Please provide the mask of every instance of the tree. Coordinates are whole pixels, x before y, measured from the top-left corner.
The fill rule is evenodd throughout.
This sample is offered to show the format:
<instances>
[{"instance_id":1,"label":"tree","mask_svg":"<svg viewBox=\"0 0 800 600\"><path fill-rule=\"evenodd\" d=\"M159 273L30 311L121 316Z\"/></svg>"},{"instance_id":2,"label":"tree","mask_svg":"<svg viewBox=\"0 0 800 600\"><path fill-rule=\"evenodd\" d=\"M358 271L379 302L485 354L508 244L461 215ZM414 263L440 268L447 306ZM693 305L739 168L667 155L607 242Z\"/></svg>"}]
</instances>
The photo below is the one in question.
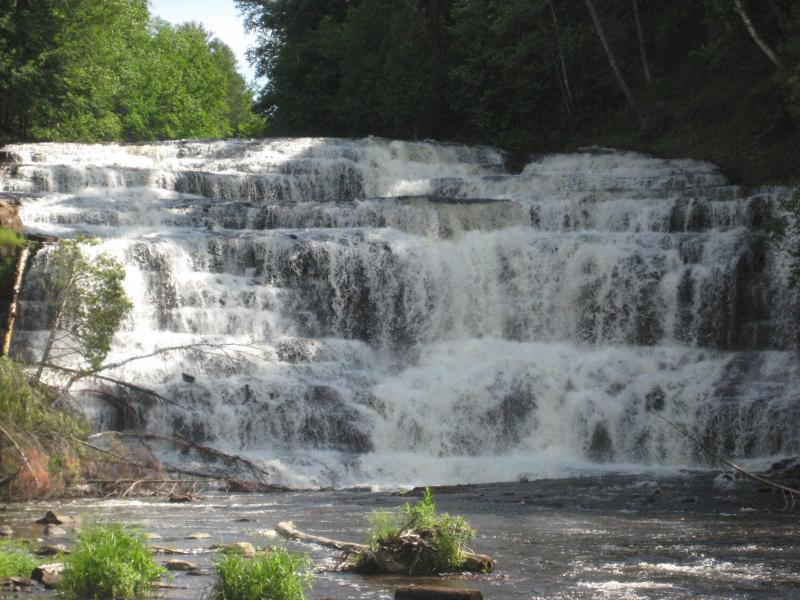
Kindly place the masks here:
<instances>
[{"instance_id":1,"label":"tree","mask_svg":"<svg viewBox=\"0 0 800 600\"><path fill-rule=\"evenodd\" d=\"M733 0L733 4L736 11L739 15L749 34L753 40L776 67L780 67L780 62L776 54L763 39L756 30L751 19L745 10L741 0Z\"/></svg>"},{"instance_id":2,"label":"tree","mask_svg":"<svg viewBox=\"0 0 800 600\"><path fill-rule=\"evenodd\" d=\"M177 26L151 19L146 0L0 0L0 141L38 140L87 142L125 140L132 141L186 137L222 137L259 130L260 122L252 120L252 92L236 69L236 61L230 49L197 24L189 23Z\"/></svg>"},{"instance_id":3,"label":"tree","mask_svg":"<svg viewBox=\"0 0 800 600\"><path fill-rule=\"evenodd\" d=\"M594 27L602 44L611 67L629 106L636 116L642 126L643 123L643 116L638 104L632 92L625 79L621 69L608 41L606 34L598 15L593 0L585 0L586 5L590 13Z\"/></svg>"},{"instance_id":4,"label":"tree","mask_svg":"<svg viewBox=\"0 0 800 600\"><path fill-rule=\"evenodd\" d=\"M80 238L73 240L64 240L47 253L45 275L47 279L46 305L52 320L51 328L34 379L35 383L39 381L45 368L55 361L62 364L70 360L74 373L69 383L98 370L109 351L111 339L132 305L123 288L124 268L120 262L104 253L89 256L83 249L97 245L97 241L89 238Z\"/></svg>"}]
</instances>

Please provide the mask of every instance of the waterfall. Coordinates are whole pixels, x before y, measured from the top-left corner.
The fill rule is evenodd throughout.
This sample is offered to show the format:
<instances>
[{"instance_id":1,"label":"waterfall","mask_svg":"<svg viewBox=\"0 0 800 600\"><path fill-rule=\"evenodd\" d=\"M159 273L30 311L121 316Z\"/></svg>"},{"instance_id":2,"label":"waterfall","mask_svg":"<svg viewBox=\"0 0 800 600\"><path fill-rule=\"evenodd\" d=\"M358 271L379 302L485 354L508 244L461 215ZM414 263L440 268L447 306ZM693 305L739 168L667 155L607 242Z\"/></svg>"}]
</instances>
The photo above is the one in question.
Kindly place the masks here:
<instances>
[{"instance_id":1,"label":"waterfall","mask_svg":"<svg viewBox=\"0 0 800 600\"><path fill-rule=\"evenodd\" d=\"M102 249L124 262L133 310L114 341L109 361L147 354L161 347L205 344L129 362L112 375L154 390L170 402L128 392L136 423L154 433L178 434L255 459L289 485L405 484L491 481L592 472L599 469L674 468L706 464L701 452L658 416L680 423L729 458L763 458L800 452L799 291L788 286L789 251L768 239L763 226L790 192L780 187L746 188L730 184L712 164L599 149L533 158L520 173L511 173L504 154L492 148L368 139L245 140L114 145L32 144L6 147L13 160L0 166L0 191L22 199L22 217L28 230L67 238L83 233L100 238ZM42 303L45 251L40 253L21 295L15 353L35 359L49 324ZM85 410L108 426L120 426L120 413L77 386Z\"/></svg>"}]
</instances>

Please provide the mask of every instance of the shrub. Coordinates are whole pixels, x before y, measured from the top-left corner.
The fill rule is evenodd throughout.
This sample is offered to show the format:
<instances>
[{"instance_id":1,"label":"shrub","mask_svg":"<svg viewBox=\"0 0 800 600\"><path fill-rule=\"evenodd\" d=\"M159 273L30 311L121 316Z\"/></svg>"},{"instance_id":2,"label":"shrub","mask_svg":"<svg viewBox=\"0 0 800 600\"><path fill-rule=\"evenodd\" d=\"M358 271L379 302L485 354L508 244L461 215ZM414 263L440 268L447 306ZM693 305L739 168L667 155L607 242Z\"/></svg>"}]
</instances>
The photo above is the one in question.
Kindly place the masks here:
<instances>
[{"instance_id":1,"label":"shrub","mask_svg":"<svg viewBox=\"0 0 800 600\"><path fill-rule=\"evenodd\" d=\"M283 549L276 548L252 558L246 558L239 554L226 551L216 563L217 579L211 593L211 600L304 600L304 590L309 589L313 581L313 576L310 571L310 561L307 556L290 553Z\"/></svg>"},{"instance_id":2,"label":"shrub","mask_svg":"<svg viewBox=\"0 0 800 600\"><path fill-rule=\"evenodd\" d=\"M21 247L26 244L25 238L10 228L0 226L0 246Z\"/></svg>"},{"instance_id":3,"label":"shrub","mask_svg":"<svg viewBox=\"0 0 800 600\"><path fill-rule=\"evenodd\" d=\"M79 417L54 408L52 391L46 388L31 386L25 373L17 363L5 357L0 357L0 419L4 432L0 434L0 479L9 477L9 483L1 490L5 495L24 498L60 493L78 477L82 450L74 439L85 439L88 429ZM23 460L15 444L23 451L28 462Z\"/></svg>"},{"instance_id":4,"label":"shrub","mask_svg":"<svg viewBox=\"0 0 800 600\"><path fill-rule=\"evenodd\" d=\"M33 569L38 565L37 559L23 546L19 544L7 543L2 543L0 546L0 580L10 577L22 577L29 578Z\"/></svg>"},{"instance_id":5,"label":"shrub","mask_svg":"<svg viewBox=\"0 0 800 600\"><path fill-rule=\"evenodd\" d=\"M61 589L67 598L85 600L123 600L143 598L151 589L152 583L158 579L165 570L154 561L143 534L120 525L110 524L93 526L80 531L71 554L64 557L64 567Z\"/></svg>"},{"instance_id":6,"label":"shrub","mask_svg":"<svg viewBox=\"0 0 800 600\"><path fill-rule=\"evenodd\" d=\"M369 544L372 551L376 550L381 546L391 546L401 542L404 536L412 535L423 539L431 547L431 552L425 555L425 560L430 564L418 564L417 569L432 572L454 571L461 568L465 562L464 549L477 532L460 516L451 516L446 513L438 513L431 489L426 487L422 498L415 504L406 503L399 511L376 511L368 518L372 528Z\"/></svg>"}]
</instances>

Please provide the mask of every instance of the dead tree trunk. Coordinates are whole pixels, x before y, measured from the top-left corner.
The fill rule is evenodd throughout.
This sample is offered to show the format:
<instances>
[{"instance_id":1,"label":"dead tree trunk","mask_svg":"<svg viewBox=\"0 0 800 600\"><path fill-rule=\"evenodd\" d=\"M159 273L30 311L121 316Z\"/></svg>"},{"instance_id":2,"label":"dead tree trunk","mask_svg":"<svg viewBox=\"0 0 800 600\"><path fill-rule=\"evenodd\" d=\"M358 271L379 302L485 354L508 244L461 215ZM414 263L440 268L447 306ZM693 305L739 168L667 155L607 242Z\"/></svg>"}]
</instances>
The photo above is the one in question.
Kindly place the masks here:
<instances>
[{"instance_id":1,"label":"dead tree trunk","mask_svg":"<svg viewBox=\"0 0 800 600\"><path fill-rule=\"evenodd\" d=\"M646 49L643 29L638 6L638 0L632 0L635 21L640 52L646 82L650 85L652 82L651 74Z\"/></svg>"},{"instance_id":2,"label":"dead tree trunk","mask_svg":"<svg viewBox=\"0 0 800 600\"><path fill-rule=\"evenodd\" d=\"M756 30L752 22L746 12L742 4L741 0L733 0L734 8L741 18L751 37L768 58L776 67L780 68L780 62L776 54L766 43Z\"/></svg>"},{"instance_id":3,"label":"dead tree trunk","mask_svg":"<svg viewBox=\"0 0 800 600\"><path fill-rule=\"evenodd\" d=\"M0 351L0 356L8 356L10 349L16 318L17 304L18 298L29 253L27 246L21 248L18 258L11 297L8 310L8 316L5 333Z\"/></svg>"},{"instance_id":4,"label":"dead tree trunk","mask_svg":"<svg viewBox=\"0 0 800 600\"><path fill-rule=\"evenodd\" d=\"M640 125L643 127L644 123L643 115L637 102L621 71L605 34L603 27L596 10L593 0L584 0L589 11L596 31L605 51L607 58L619 85L626 99L628 105L635 114Z\"/></svg>"},{"instance_id":5,"label":"dead tree trunk","mask_svg":"<svg viewBox=\"0 0 800 600\"><path fill-rule=\"evenodd\" d=\"M560 76L559 80L562 87L562 92L564 96L564 100L566 111L568 116L572 116L573 98L568 77L565 57L560 32L560 28L559 24L552 0L548 0L554 27L557 52L559 58Z\"/></svg>"}]
</instances>

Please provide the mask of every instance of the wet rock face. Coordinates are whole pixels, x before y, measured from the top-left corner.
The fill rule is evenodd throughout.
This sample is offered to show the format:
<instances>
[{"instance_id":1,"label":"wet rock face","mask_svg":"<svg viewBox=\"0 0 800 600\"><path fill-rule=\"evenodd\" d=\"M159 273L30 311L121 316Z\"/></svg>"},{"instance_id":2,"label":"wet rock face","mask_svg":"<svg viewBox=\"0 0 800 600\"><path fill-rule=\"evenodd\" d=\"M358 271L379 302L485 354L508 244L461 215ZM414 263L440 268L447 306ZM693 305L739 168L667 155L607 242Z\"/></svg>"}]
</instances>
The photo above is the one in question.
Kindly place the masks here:
<instances>
[{"instance_id":1,"label":"wet rock face","mask_svg":"<svg viewBox=\"0 0 800 600\"><path fill-rule=\"evenodd\" d=\"M645 409L648 411L662 411L665 405L666 395L660 386L656 386L645 395Z\"/></svg>"},{"instance_id":2,"label":"wet rock face","mask_svg":"<svg viewBox=\"0 0 800 600\"><path fill-rule=\"evenodd\" d=\"M455 463L504 456L497 468L543 456L680 465L702 461L689 442L658 418L680 415L692 432L729 456L751 456L800 450L796 395L800 292L787 289L785 269L791 257L756 228L781 206L781 189L746 190L729 184L712 165L607 151L533 157L519 161L493 149L373 139L358 140L311 139L165 143L122 147L55 145L14 148L20 164L2 166L3 190L27 197L22 216L43 233L91 233L102 238L102 248L125 263L134 309L115 339L112 361L170 345L182 349L126 364L116 375L159 393L160 399L115 390L135 411L107 405L91 414L105 426L173 434L280 464L285 484L394 477L399 453L413 453L408 479L476 473ZM18 355L35 357L52 315L43 300L48 289L46 250L37 255L23 291L16 340ZM97 405L90 392L82 389L83 406Z\"/></svg>"},{"instance_id":3,"label":"wet rock face","mask_svg":"<svg viewBox=\"0 0 800 600\"><path fill-rule=\"evenodd\" d=\"M372 447L372 443L368 434L359 428L360 419L358 413L344 402L340 395L335 389L324 386L315 386L308 393L306 397L307 412L299 433L306 443L312 446L321 448L328 447L356 453L364 453L370 451Z\"/></svg>"},{"instance_id":4,"label":"wet rock face","mask_svg":"<svg viewBox=\"0 0 800 600\"><path fill-rule=\"evenodd\" d=\"M588 458L596 462L610 462L614 459L615 455L614 445L610 434L606 425L601 423L595 426L590 439L589 444L586 450L586 454Z\"/></svg>"}]
</instances>

